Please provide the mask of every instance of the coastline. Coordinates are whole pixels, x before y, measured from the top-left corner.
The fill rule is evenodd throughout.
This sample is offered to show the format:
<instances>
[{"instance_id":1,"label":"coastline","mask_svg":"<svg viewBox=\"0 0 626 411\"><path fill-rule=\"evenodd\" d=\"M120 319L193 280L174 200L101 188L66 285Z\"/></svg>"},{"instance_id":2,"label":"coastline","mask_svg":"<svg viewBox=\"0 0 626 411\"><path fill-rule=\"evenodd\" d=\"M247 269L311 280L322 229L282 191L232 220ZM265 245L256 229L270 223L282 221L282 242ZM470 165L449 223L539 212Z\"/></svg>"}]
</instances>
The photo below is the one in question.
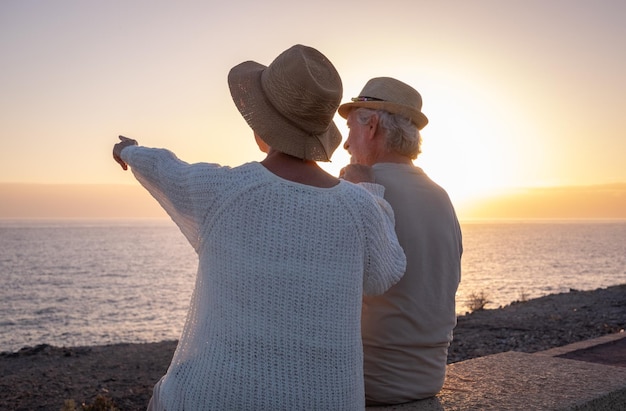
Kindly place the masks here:
<instances>
[{"instance_id":1,"label":"coastline","mask_svg":"<svg viewBox=\"0 0 626 411\"><path fill-rule=\"evenodd\" d=\"M176 346L176 340L156 343L107 345L87 347L56 347L45 345L26 347L14 353L0 353L0 409L25 410L62 410L67 400L73 400L79 410L81 403L92 404L98 395L110 398L119 410L144 410L151 395L153 386L165 373ZM449 352L448 364L500 352L515 351L531 353L624 331L626 327L626 284L589 291L571 291L567 293L554 294L522 302L517 302L501 308L476 311L459 317Z\"/></svg>"}]
</instances>

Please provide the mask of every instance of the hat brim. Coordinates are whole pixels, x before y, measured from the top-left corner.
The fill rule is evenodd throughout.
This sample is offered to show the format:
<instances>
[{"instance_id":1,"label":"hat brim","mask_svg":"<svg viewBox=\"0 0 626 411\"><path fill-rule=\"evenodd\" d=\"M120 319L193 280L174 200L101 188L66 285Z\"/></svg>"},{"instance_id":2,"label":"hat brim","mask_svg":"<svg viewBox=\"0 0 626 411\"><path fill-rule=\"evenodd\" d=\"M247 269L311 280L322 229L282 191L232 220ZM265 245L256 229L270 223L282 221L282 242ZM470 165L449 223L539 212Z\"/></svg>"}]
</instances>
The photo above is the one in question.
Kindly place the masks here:
<instances>
[{"instance_id":1,"label":"hat brim","mask_svg":"<svg viewBox=\"0 0 626 411\"><path fill-rule=\"evenodd\" d=\"M316 135L307 132L301 129L277 111L266 97L262 84L262 73L268 67L253 61L246 61L232 68L229 73L228 80L231 96L237 108L252 130L266 143L271 147L277 150L302 159L327 162L341 142L342 137L335 123L331 121L328 128L324 133Z\"/></svg>"},{"instance_id":2,"label":"hat brim","mask_svg":"<svg viewBox=\"0 0 626 411\"><path fill-rule=\"evenodd\" d=\"M411 120L419 130L423 129L428 123L428 118L422 113L406 106L386 101L358 101L354 102L350 102L339 105L338 112L340 116L346 119L352 109L359 108L361 107L376 110L383 110L395 114L401 115Z\"/></svg>"}]
</instances>

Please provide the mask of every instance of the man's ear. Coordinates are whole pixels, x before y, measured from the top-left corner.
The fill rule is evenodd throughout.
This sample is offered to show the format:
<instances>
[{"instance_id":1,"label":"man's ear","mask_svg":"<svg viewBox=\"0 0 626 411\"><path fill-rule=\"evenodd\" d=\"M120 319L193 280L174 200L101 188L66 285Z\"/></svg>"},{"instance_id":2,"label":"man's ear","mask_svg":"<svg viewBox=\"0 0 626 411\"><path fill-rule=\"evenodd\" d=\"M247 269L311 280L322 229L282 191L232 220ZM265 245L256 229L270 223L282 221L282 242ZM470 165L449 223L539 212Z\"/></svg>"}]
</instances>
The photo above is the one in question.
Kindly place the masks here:
<instances>
[{"instance_id":1,"label":"man's ear","mask_svg":"<svg viewBox=\"0 0 626 411\"><path fill-rule=\"evenodd\" d=\"M367 126L368 127L367 134L368 139L372 140L376 134L378 126L378 124L379 116L376 114L374 114L369 118Z\"/></svg>"}]
</instances>

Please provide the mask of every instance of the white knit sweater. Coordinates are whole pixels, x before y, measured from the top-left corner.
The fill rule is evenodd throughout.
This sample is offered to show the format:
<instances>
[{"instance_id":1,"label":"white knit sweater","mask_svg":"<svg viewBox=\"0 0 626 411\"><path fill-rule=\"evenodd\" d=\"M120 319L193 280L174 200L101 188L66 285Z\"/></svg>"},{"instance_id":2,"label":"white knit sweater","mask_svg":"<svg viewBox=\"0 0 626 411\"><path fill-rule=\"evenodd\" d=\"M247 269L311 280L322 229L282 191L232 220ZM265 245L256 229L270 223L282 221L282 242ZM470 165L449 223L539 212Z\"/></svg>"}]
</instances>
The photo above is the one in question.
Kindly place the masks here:
<instances>
[{"instance_id":1,"label":"white knit sweater","mask_svg":"<svg viewBox=\"0 0 626 411\"><path fill-rule=\"evenodd\" d=\"M158 385L159 406L169 410L343 410L364 408L364 396L360 323L362 294L381 294L401 278L407 261L397 241L391 208L382 198L383 187L373 184L366 185L377 194L343 181L331 188L318 188L288 181L274 175L256 161L233 168L204 163L189 165L167 150L132 146L124 149L121 154L139 181L159 201L199 255L198 273L185 325L169 369Z\"/></svg>"}]
</instances>

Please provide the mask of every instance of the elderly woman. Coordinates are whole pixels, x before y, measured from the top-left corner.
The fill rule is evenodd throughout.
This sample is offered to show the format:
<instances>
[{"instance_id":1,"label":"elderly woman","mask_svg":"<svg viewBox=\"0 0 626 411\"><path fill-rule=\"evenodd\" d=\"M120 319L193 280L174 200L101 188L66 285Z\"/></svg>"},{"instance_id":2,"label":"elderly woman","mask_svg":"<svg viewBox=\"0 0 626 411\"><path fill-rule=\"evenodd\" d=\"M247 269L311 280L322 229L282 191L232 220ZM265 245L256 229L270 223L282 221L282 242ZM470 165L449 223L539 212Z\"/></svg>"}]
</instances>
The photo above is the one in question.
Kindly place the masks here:
<instances>
[{"instance_id":1,"label":"elderly woman","mask_svg":"<svg viewBox=\"0 0 626 411\"><path fill-rule=\"evenodd\" d=\"M360 327L362 294L381 294L400 279L405 269L405 257L395 235L392 208L382 199L383 187L371 183L355 184L337 179L323 171L315 161L328 161L342 139L332 119L343 95L340 77L328 59L314 48L297 45L280 54L268 67L249 60L234 67L228 77L231 94L239 111L251 127L260 149L268 154L264 160L232 168L213 164L187 164L167 150L138 147L135 140L124 138L114 146L113 156L125 168L129 165L137 179L155 197L179 227L199 256L197 279L183 333L166 375L157 383L148 409L187 410L262 409L361 409L365 406ZM370 180L355 167L350 181Z\"/></svg>"}]
</instances>

